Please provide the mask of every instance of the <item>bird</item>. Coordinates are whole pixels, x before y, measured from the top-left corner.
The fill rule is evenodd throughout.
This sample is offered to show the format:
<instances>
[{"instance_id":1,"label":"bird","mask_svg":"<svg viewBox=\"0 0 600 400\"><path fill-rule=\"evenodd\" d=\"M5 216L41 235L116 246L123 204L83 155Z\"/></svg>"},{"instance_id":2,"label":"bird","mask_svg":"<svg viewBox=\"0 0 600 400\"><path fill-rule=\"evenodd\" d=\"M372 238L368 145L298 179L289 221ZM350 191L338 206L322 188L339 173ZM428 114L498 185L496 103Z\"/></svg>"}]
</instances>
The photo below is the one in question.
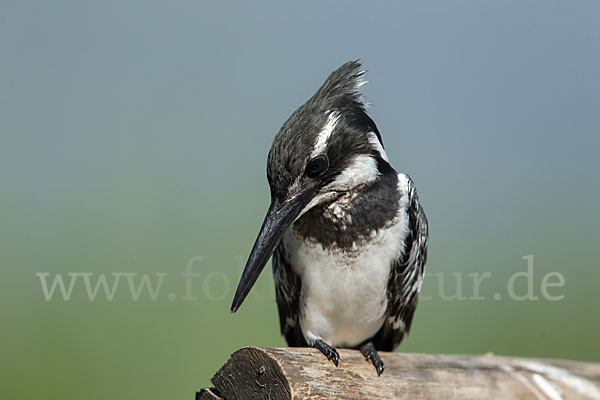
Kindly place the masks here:
<instances>
[{"instance_id":1,"label":"bird","mask_svg":"<svg viewBox=\"0 0 600 400\"><path fill-rule=\"evenodd\" d=\"M236 312L246 297L271 256L281 332L290 347L314 347L338 367L340 358L337 348L358 349L375 368L378 376L384 372L384 364L378 351L393 351L409 332L423 280L427 256L428 222L412 180L407 174L399 173L391 166L378 128L366 111L367 105L360 89L365 82L359 59L345 63L330 74L315 94L291 115L276 134L267 158L267 178L270 189L270 205L241 276L231 307L231 312Z\"/></svg>"}]
</instances>

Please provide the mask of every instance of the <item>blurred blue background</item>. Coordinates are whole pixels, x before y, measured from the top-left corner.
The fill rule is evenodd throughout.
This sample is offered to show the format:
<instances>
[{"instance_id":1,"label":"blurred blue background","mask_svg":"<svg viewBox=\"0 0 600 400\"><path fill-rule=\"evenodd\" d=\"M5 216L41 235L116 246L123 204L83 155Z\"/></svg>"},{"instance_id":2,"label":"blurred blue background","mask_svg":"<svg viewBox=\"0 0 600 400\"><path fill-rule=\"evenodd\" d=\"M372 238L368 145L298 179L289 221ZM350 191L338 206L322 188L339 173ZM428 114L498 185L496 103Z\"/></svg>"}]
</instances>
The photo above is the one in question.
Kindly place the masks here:
<instances>
[{"instance_id":1,"label":"blurred blue background","mask_svg":"<svg viewBox=\"0 0 600 400\"><path fill-rule=\"evenodd\" d=\"M228 313L236 283L269 201L265 172L266 156L276 131L295 108L309 98L331 71L348 60L361 58L370 83L363 87L393 165L414 178L430 221L431 237L427 278L410 337L399 347L404 352L481 353L600 361L599 227L600 65L600 2L586 1L281 2L153 1L0 1L0 242L2 335L0 397L16 399L191 398L233 351L246 345L281 346L271 273L267 270L238 314ZM144 290L135 302L123 277L111 302L102 292L90 301L80 276L66 302L57 292L46 301L38 273L49 273L48 282L72 272L100 274L127 273L147 274L154 285L166 273L155 301ZM527 270L527 255L533 255L533 288L537 301L511 299L506 288L511 276ZM550 295L565 297L553 302L542 296L541 283L549 272L560 272L565 285L548 289ZM470 273L491 273L482 283L476 301ZM190 299L182 276L189 262L194 273ZM515 293L527 294L528 284L523 276L515 280ZM460 288L467 299L446 299Z\"/></svg>"}]
</instances>

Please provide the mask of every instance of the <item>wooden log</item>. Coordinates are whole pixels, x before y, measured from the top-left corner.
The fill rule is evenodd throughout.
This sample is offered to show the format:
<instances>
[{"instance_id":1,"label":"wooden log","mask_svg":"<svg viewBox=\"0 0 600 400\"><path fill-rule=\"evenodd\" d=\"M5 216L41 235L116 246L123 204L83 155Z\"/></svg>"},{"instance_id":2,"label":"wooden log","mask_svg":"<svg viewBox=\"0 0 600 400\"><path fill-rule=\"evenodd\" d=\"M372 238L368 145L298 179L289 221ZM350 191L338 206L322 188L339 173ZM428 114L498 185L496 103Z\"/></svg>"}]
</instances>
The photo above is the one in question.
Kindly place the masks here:
<instances>
[{"instance_id":1,"label":"wooden log","mask_svg":"<svg viewBox=\"0 0 600 400\"><path fill-rule=\"evenodd\" d=\"M197 393L196 399L206 400L265 399L417 399L535 399L562 400L571 399L600 400L600 365L580 362L503 357L489 354L478 356L392 353L381 352L381 357L385 364L385 372L379 377L371 364L356 350L339 350L340 364L337 368L317 350L308 348L265 348L247 347L235 352L225 364L212 378L213 388L207 388Z\"/></svg>"}]
</instances>

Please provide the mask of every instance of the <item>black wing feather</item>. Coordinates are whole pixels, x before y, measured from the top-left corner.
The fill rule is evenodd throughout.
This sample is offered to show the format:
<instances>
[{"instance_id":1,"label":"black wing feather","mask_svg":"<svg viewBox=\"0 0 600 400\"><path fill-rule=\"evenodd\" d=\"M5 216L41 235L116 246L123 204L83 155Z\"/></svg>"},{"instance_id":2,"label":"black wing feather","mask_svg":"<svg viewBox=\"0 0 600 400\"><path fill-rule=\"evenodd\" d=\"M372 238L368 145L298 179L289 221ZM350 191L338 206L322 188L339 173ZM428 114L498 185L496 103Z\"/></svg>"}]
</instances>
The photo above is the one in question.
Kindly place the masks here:
<instances>
[{"instance_id":1,"label":"black wing feather","mask_svg":"<svg viewBox=\"0 0 600 400\"><path fill-rule=\"evenodd\" d=\"M287 258L284 244L281 242L276 249L273 255L273 270L276 293L276 298L279 314L281 332L284 336L289 346L296 347L305 347L307 344L301 331L299 322L301 283L299 276L293 271L290 263Z\"/></svg>"},{"instance_id":2,"label":"black wing feather","mask_svg":"<svg viewBox=\"0 0 600 400\"><path fill-rule=\"evenodd\" d=\"M405 250L402 256L394 263L390 272L390 279L388 285L388 307L384 324L373 339L375 346L378 350L391 351L398 346L410 329L413 315L417 305L418 294L424 275L424 270L427 257L428 223L424 212L419 203L417 193L412 180L408 177L408 191L402 195L408 196L408 207L406 211L408 217L409 231L405 240Z\"/></svg>"}]
</instances>

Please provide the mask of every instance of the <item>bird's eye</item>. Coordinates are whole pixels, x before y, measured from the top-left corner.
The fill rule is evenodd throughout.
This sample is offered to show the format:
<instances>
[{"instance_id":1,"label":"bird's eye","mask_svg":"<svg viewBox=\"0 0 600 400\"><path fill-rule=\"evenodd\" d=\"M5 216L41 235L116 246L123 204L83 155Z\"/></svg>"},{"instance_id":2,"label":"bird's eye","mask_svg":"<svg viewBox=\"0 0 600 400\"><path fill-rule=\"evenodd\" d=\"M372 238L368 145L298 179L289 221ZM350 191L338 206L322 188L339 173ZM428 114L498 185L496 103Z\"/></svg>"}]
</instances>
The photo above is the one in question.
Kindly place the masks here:
<instances>
[{"instance_id":1,"label":"bird's eye","mask_svg":"<svg viewBox=\"0 0 600 400\"><path fill-rule=\"evenodd\" d=\"M306 168L306 175L310 178L314 178L318 176L327 170L328 166L328 159L326 155L322 155L314 158L315 159L310 160Z\"/></svg>"}]
</instances>

